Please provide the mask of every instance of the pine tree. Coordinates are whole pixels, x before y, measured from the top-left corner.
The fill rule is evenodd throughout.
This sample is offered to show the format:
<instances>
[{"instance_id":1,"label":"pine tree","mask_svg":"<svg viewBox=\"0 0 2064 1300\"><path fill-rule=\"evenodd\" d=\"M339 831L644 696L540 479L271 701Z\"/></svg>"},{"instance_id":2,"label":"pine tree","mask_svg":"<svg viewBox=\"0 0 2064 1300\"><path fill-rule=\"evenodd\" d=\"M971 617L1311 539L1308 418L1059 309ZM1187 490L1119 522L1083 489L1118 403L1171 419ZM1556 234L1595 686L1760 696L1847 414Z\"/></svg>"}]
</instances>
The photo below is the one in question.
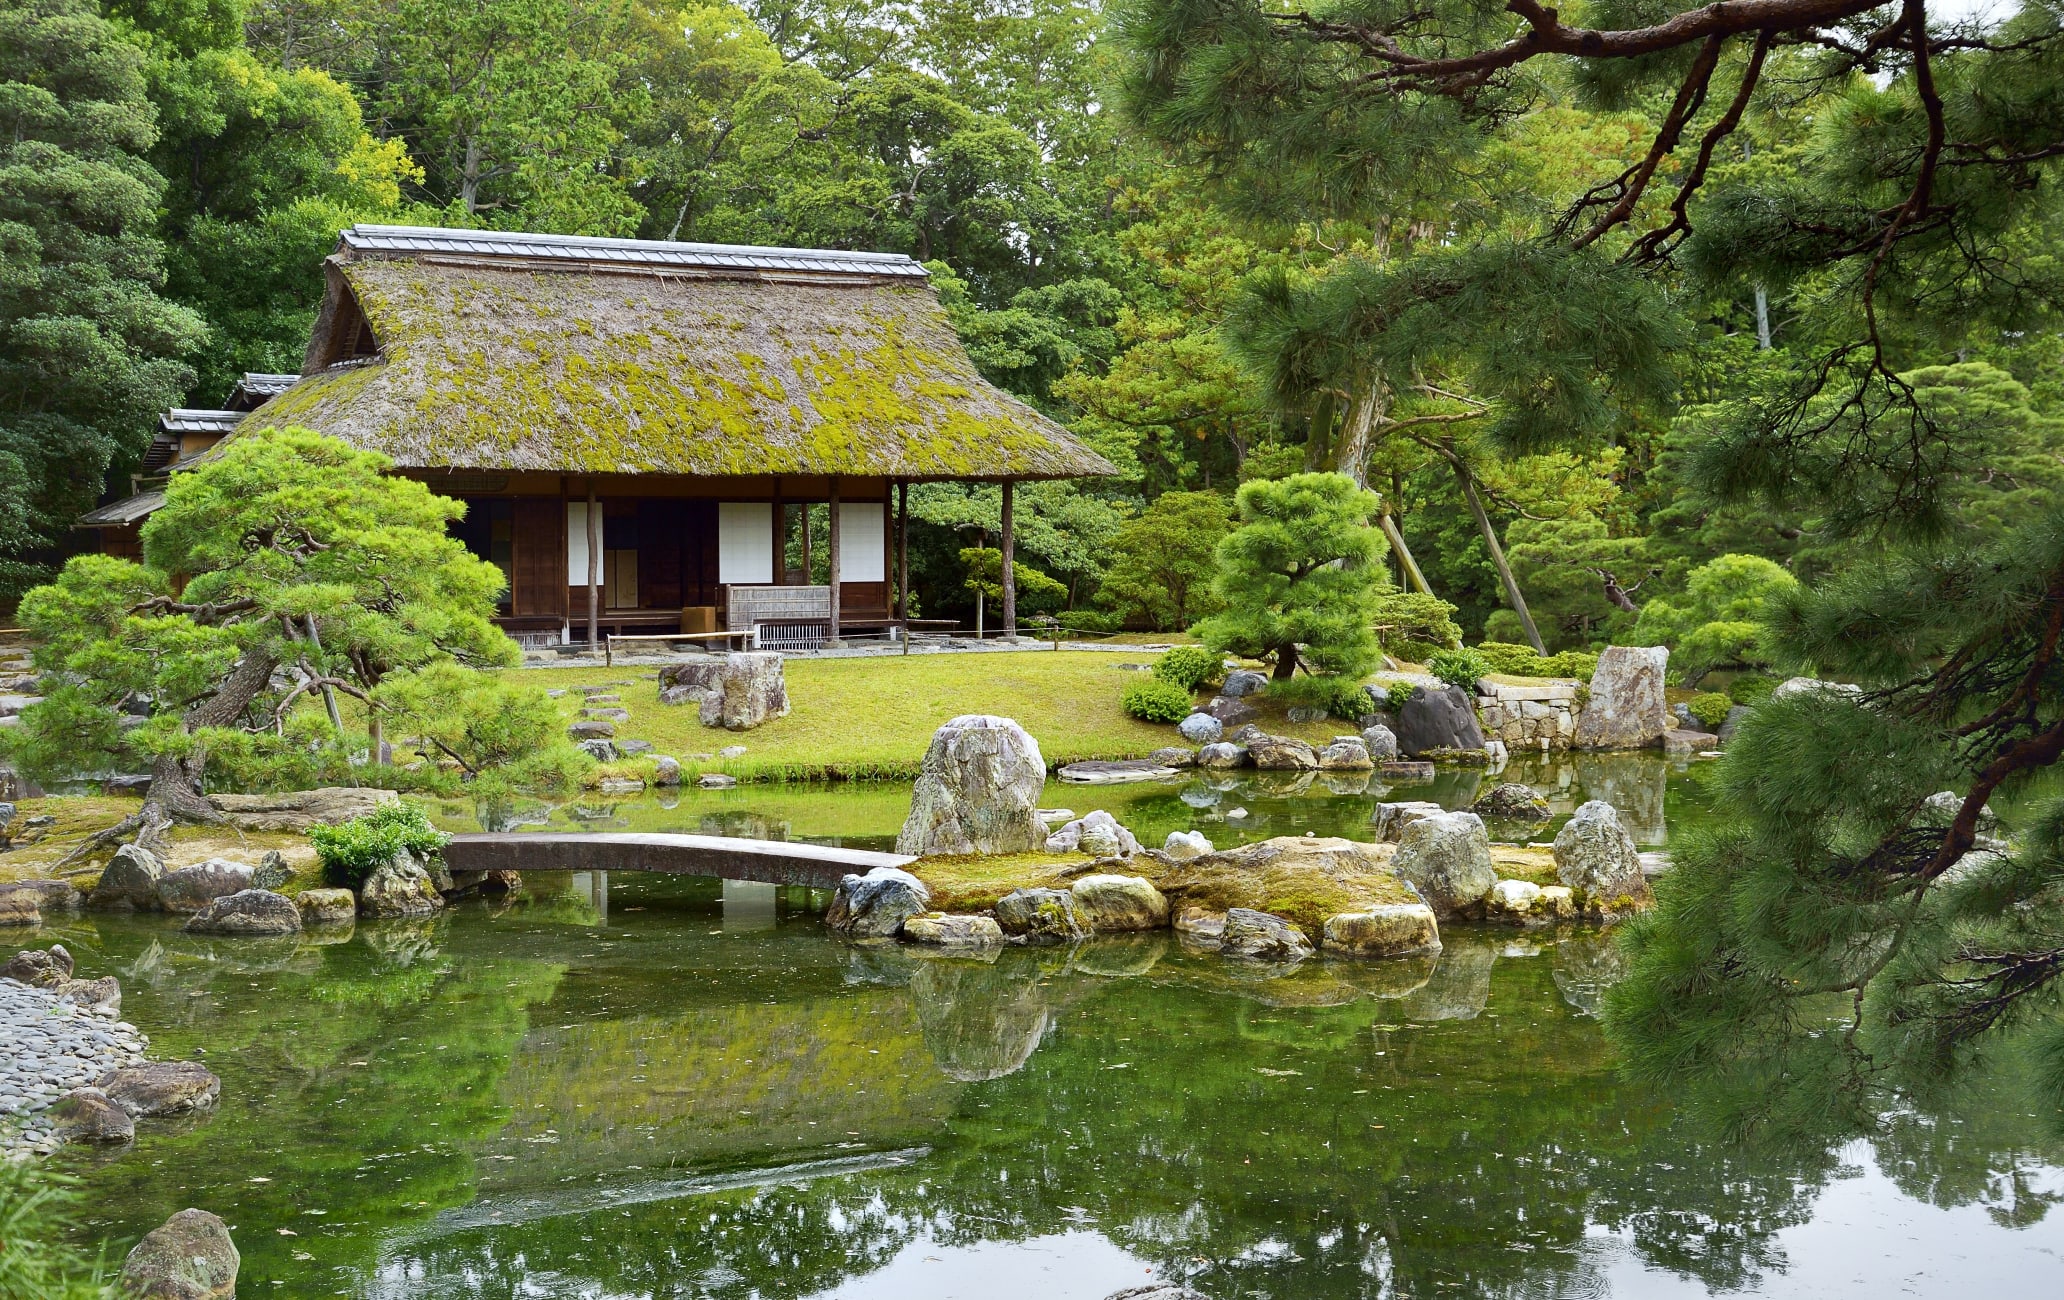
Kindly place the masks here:
<instances>
[{"instance_id":1,"label":"pine tree","mask_svg":"<svg viewBox=\"0 0 2064 1300\"><path fill-rule=\"evenodd\" d=\"M100 494L109 466L142 450L157 412L178 403L192 377L183 359L198 345L205 329L197 316L160 298L163 249L153 237L162 182L141 157L157 137L154 114L145 94L142 54L117 34L88 0L30 0L0 8L0 604L48 572L38 563Z\"/></svg>"}]
</instances>

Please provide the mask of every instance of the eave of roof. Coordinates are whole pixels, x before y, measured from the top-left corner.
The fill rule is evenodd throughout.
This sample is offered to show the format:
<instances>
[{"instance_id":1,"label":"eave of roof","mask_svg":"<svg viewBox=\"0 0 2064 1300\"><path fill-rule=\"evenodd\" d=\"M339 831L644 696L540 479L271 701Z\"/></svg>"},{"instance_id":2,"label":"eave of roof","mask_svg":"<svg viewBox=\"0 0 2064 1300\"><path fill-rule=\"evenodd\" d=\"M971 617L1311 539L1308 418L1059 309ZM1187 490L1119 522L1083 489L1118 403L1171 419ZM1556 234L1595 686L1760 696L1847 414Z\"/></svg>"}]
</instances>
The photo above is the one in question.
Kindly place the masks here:
<instances>
[{"instance_id":1,"label":"eave of roof","mask_svg":"<svg viewBox=\"0 0 2064 1300\"><path fill-rule=\"evenodd\" d=\"M78 519L79 525L86 527L119 527L134 524L147 517L163 505L166 496L162 489L151 489L97 508Z\"/></svg>"},{"instance_id":2,"label":"eave of roof","mask_svg":"<svg viewBox=\"0 0 2064 1300\"><path fill-rule=\"evenodd\" d=\"M461 230L360 224L341 232L341 248L353 254L392 255L440 255L539 263L598 264L660 268L689 268L749 272L786 272L925 280L929 277L922 265L901 254L600 238L515 232Z\"/></svg>"}]
</instances>

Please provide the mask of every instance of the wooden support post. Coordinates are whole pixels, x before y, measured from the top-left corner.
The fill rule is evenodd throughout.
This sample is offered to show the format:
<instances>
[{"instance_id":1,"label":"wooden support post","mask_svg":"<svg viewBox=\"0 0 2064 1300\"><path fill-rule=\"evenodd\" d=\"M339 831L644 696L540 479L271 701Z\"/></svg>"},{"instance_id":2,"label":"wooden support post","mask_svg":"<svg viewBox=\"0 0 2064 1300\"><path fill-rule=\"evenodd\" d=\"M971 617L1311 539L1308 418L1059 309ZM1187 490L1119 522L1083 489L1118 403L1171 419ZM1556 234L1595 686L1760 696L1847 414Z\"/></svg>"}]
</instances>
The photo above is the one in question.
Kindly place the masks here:
<instances>
[{"instance_id":1,"label":"wooden support post","mask_svg":"<svg viewBox=\"0 0 2064 1300\"><path fill-rule=\"evenodd\" d=\"M787 577L786 549L787 533L785 512L786 506L782 498L780 477L776 476L774 480L773 497L771 508L771 522L773 553L771 580L772 585L786 585Z\"/></svg>"},{"instance_id":2,"label":"wooden support post","mask_svg":"<svg viewBox=\"0 0 2064 1300\"><path fill-rule=\"evenodd\" d=\"M589 482L586 518L587 550L587 633L588 649L591 654L599 641L599 584L601 572L602 520L597 492L592 477Z\"/></svg>"},{"instance_id":3,"label":"wooden support post","mask_svg":"<svg viewBox=\"0 0 2064 1300\"><path fill-rule=\"evenodd\" d=\"M1537 654L1546 655L1545 647L1494 529L1480 500L1471 475L1458 467L1463 494L1484 539L1510 605L1518 617L1528 641Z\"/></svg>"},{"instance_id":4,"label":"wooden support post","mask_svg":"<svg viewBox=\"0 0 2064 1300\"><path fill-rule=\"evenodd\" d=\"M1423 594L1432 595L1430 588L1411 554L1393 517L1387 511L1379 517L1379 524L1411 585Z\"/></svg>"},{"instance_id":5,"label":"wooden support post","mask_svg":"<svg viewBox=\"0 0 2064 1300\"><path fill-rule=\"evenodd\" d=\"M834 474L829 481L829 521L827 530L829 602L829 624L826 648L838 648L841 644L841 525L840 478Z\"/></svg>"},{"instance_id":6,"label":"wooden support post","mask_svg":"<svg viewBox=\"0 0 2064 1300\"><path fill-rule=\"evenodd\" d=\"M804 503L799 507L800 523L800 548L803 585L809 585L814 577L812 528L809 503ZM786 568L785 549L780 561Z\"/></svg>"},{"instance_id":7,"label":"wooden support post","mask_svg":"<svg viewBox=\"0 0 2064 1300\"><path fill-rule=\"evenodd\" d=\"M896 615L902 626L902 634L907 646L909 635L908 587L909 579L908 552L908 481L904 480L897 483L897 509L895 546L897 570L897 602Z\"/></svg>"},{"instance_id":8,"label":"wooden support post","mask_svg":"<svg viewBox=\"0 0 2064 1300\"><path fill-rule=\"evenodd\" d=\"M1014 482L1007 479L1002 482L1001 527L1001 575L1003 635L1006 640L1015 640L1017 633L1016 591L1014 568Z\"/></svg>"}]
</instances>

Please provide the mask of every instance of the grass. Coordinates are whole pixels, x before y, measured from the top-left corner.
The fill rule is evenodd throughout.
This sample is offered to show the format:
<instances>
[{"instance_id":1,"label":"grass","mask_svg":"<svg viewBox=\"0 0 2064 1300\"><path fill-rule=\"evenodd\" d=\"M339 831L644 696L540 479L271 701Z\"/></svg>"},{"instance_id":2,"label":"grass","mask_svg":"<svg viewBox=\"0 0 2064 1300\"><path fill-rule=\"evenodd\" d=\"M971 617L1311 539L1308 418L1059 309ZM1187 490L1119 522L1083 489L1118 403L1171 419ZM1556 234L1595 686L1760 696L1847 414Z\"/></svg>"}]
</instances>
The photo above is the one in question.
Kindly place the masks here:
<instances>
[{"instance_id":1,"label":"grass","mask_svg":"<svg viewBox=\"0 0 2064 1300\"><path fill-rule=\"evenodd\" d=\"M58 861L88 837L133 815L141 805L139 799L107 796L64 796L17 801L17 821L47 814L58 819L34 844L19 846L0 857L0 882L47 878ZM243 832L230 827L211 827L180 823L171 831L172 847L165 860L169 869L190 865L218 856L254 864L267 850L279 850L296 873L295 888L316 880L315 854L307 838L294 832ZM67 870L66 877L81 885L90 885L104 861L87 870L82 862Z\"/></svg>"},{"instance_id":2,"label":"grass","mask_svg":"<svg viewBox=\"0 0 2064 1300\"><path fill-rule=\"evenodd\" d=\"M1013 718L1036 738L1048 763L1145 757L1159 747L1184 744L1171 725L1144 723L1125 714L1118 704L1122 690L1138 671L1124 665L1152 663L1151 654L1061 651L789 660L785 667L791 714L745 733L703 727L693 706L661 706L651 668L580 667L526 670L525 680L569 691L560 703L569 722L578 715L580 686L612 685L631 720L617 723L617 737L642 739L681 761L690 781L698 774L717 771L745 781L914 777L933 734L944 721L961 714L991 713ZM1290 725L1278 704L1250 698L1261 714L1258 726L1319 744L1354 728L1338 721ZM730 759L715 757L717 749L744 745L748 753ZM624 765L626 775L642 771L637 765Z\"/></svg>"}]
</instances>

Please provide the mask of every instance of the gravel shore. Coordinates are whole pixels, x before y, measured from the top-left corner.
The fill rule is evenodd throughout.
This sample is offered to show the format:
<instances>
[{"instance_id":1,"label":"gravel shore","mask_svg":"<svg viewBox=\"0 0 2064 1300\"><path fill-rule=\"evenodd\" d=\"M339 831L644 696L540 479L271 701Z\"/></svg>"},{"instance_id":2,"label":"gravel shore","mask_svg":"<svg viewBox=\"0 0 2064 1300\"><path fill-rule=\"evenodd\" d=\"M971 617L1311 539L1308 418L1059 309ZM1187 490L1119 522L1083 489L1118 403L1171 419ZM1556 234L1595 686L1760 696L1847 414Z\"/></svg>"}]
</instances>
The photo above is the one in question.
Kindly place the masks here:
<instances>
[{"instance_id":1,"label":"gravel shore","mask_svg":"<svg viewBox=\"0 0 2064 1300\"><path fill-rule=\"evenodd\" d=\"M27 986L11 979L0 979L0 1158L17 1158L30 1153L48 1153L57 1145L46 1109L72 1088L92 1084L110 1070L144 1061L149 1039L133 1025L117 1019L114 1012L93 1012L60 1000L55 990Z\"/></svg>"}]
</instances>

